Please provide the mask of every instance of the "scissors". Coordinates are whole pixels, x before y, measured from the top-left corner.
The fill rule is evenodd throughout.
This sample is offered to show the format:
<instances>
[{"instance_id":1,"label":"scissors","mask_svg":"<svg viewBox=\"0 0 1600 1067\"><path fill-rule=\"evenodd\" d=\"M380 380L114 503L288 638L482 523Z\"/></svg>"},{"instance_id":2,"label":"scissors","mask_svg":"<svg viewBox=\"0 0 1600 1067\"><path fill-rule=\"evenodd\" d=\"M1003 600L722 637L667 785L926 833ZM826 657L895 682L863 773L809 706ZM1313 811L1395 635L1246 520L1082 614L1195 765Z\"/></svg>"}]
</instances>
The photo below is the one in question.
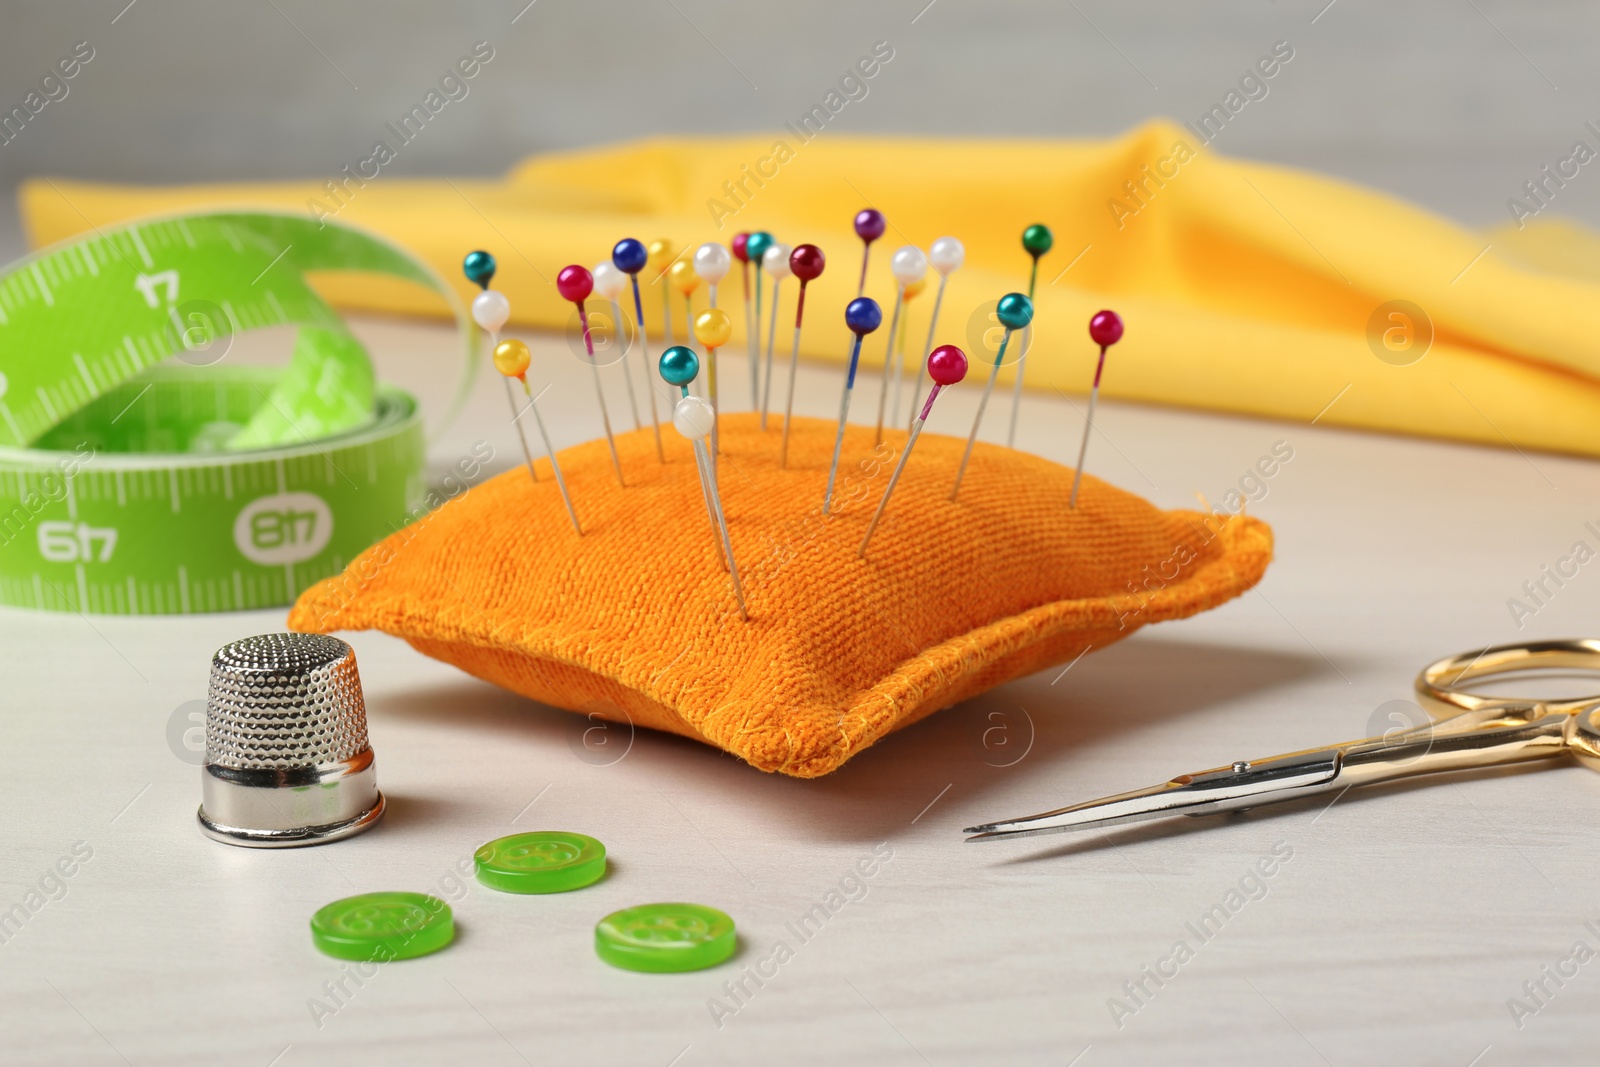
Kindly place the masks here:
<instances>
[{"instance_id":1,"label":"scissors","mask_svg":"<svg viewBox=\"0 0 1600 1067\"><path fill-rule=\"evenodd\" d=\"M1419 673L1414 688L1434 721L1374 737L1181 775L1161 784L1031 816L968 827L969 841L989 841L1099 828L1178 815L1199 816L1238 810L1397 778L1568 756L1600 772L1600 695L1556 700L1494 696L1469 692L1461 686L1477 679L1562 669L1600 672L1600 639L1566 639L1496 646L1439 660Z\"/></svg>"}]
</instances>

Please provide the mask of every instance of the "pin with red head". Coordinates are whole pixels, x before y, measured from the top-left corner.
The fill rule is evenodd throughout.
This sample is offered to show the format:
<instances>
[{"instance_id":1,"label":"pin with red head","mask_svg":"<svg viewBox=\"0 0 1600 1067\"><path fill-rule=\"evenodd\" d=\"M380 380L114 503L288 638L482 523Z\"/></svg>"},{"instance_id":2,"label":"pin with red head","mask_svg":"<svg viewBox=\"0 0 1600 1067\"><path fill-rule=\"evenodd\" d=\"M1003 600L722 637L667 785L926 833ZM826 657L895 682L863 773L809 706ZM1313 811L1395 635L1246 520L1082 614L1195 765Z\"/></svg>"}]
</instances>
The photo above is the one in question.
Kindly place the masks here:
<instances>
[{"instance_id":1,"label":"pin with red head","mask_svg":"<svg viewBox=\"0 0 1600 1067\"><path fill-rule=\"evenodd\" d=\"M919 415L913 423L910 435L897 463L875 514L858 549L858 555L863 556L901 475L934 403L942 388L959 383L965 376L969 365L964 352L956 346L944 345L933 350L927 361L927 369L933 384Z\"/></svg>"},{"instance_id":2,"label":"pin with red head","mask_svg":"<svg viewBox=\"0 0 1600 1067\"><path fill-rule=\"evenodd\" d=\"M586 300L594 290L594 278L589 270L580 265L573 264L562 268L557 277L556 284L558 291L563 298L575 304L579 315L583 340L601 414L605 433L619 485L625 485L596 361L586 306Z\"/></svg>"},{"instance_id":3,"label":"pin with red head","mask_svg":"<svg viewBox=\"0 0 1600 1067\"><path fill-rule=\"evenodd\" d=\"M1091 394L1082 441L1069 502L1069 510L1075 508L1087 446L1091 432L1099 388L1108 348L1122 339L1124 331L1123 321L1114 310L1102 310L1093 315L1088 326L1091 338L1099 347L1099 356L1091 390Z\"/></svg>"},{"instance_id":4,"label":"pin with red head","mask_svg":"<svg viewBox=\"0 0 1600 1067\"><path fill-rule=\"evenodd\" d=\"M780 469L785 468L792 412L799 346L807 285L823 273L826 263L826 257L820 248L812 244L801 244L793 250L789 258L790 272L799 280L799 286L787 397L782 444L780 452Z\"/></svg>"},{"instance_id":5,"label":"pin with red head","mask_svg":"<svg viewBox=\"0 0 1600 1067\"><path fill-rule=\"evenodd\" d=\"M746 324L746 349L750 356L752 410L758 406L759 390L759 371L755 358L759 337L759 324L754 319L752 311L752 294L750 282L750 256L748 247L751 234L747 232L739 232L733 236L730 245L733 257L740 263Z\"/></svg>"}]
</instances>

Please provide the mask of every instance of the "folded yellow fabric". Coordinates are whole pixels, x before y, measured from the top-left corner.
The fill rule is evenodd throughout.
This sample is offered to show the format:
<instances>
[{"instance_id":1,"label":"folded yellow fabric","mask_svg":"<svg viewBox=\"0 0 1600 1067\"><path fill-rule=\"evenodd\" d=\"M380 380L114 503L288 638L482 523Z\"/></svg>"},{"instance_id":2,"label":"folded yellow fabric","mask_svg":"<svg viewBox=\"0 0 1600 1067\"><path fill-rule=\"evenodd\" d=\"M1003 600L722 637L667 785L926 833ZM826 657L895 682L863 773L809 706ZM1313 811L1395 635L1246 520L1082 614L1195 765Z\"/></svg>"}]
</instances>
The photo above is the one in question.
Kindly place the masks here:
<instances>
[{"instance_id":1,"label":"folded yellow fabric","mask_svg":"<svg viewBox=\"0 0 1600 1067\"><path fill-rule=\"evenodd\" d=\"M1076 510L1066 507L1073 471L1032 455L979 443L957 502L947 499L965 440L924 434L864 559L856 551L907 434L895 430L876 448L869 427L849 428L833 513L820 512L837 427L820 419L795 419L788 469L778 469L778 429L761 431L752 413L723 416L719 483L750 616L741 620L714 543L689 444L672 433L661 464L649 429L617 436L627 487L618 487L604 439L565 450L559 458L585 531L575 535L544 462L538 485L519 467L483 484L371 548L339 575L306 590L289 616L291 629L320 632L376 628L401 637L421 652L547 704L703 739L763 769L805 778L826 774L889 732L996 685L1113 643L1148 623L1184 617L1232 599L1260 579L1272 555L1270 529L1249 517L1167 511L1086 475Z\"/></svg>"},{"instance_id":2,"label":"folded yellow fabric","mask_svg":"<svg viewBox=\"0 0 1600 1067\"><path fill-rule=\"evenodd\" d=\"M951 234L967 242L969 264L952 278L937 344L969 338L969 314L983 302L1026 284L1020 230L1036 220L1055 228L1057 248L1042 263L1034 353L1026 366L1029 386L1085 390L1095 363L1084 325L1099 306L1115 305L1130 325L1104 381L1109 396L1487 443L1600 455L1600 285L1570 250L1587 239L1533 219L1527 229L1546 235L1533 255L1503 254L1517 239L1487 238L1391 198L1331 178L1221 157L1189 129L1157 121L1105 142L975 141L776 135L710 139L674 138L534 157L499 182L402 181L380 172L370 180L349 169L330 181L144 189L41 180L22 187L22 212L31 238L43 243L134 215L226 205L277 206L370 227L419 253L468 292L458 270L463 251L480 246L496 252L517 323L549 327L565 323L572 313L551 284L560 265L595 264L621 236L668 237L681 249L748 229L769 229L785 242L818 242L832 259L828 272L811 288L817 315L834 316L853 291L860 247L848 224L869 203L887 212L890 228L877 251L869 291L886 302L893 291L886 264L893 247ZM1430 352L1409 366L1378 358L1371 340L1408 327L1378 310L1394 299L1420 306L1435 335ZM410 298L367 282L330 291L347 306L411 312ZM838 329L808 330L806 354L841 359ZM914 337L919 341L931 299L914 304ZM882 358L881 342L867 347L866 362Z\"/></svg>"}]
</instances>

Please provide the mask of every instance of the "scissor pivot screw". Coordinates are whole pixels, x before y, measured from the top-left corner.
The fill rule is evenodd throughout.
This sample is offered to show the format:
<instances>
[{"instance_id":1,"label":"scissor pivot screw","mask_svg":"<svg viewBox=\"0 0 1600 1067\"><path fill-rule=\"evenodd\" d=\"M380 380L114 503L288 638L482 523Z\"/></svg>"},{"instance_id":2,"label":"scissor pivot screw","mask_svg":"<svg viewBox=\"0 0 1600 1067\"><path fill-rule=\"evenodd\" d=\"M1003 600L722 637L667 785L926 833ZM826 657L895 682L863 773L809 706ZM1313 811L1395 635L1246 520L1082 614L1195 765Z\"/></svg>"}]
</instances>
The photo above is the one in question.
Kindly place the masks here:
<instances>
[{"instance_id":1,"label":"scissor pivot screw","mask_svg":"<svg viewBox=\"0 0 1600 1067\"><path fill-rule=\"evenodd\" d=\"M1251 765L1249 761L1237 761L1232 764L1232 770L1236 773L1243 773L1251 770Z\"/></svg>"}]
</instances>

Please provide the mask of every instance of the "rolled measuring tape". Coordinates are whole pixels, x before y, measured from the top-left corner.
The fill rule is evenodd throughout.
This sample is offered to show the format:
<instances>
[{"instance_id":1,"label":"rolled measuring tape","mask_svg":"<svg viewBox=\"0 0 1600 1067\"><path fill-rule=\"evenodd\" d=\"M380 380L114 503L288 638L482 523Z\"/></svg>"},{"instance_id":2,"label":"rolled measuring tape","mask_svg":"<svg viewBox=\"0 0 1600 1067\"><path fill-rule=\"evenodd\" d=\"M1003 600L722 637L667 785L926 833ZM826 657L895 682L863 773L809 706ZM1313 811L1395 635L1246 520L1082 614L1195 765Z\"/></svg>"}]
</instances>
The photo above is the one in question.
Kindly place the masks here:
<instances>
[{"instance_id":1,"label":"rolled measuring tape","mask_svg":"<svg viewBox=\"0 0 1600 1067\"><path fill-rule=\"evenodd\" d=\"M428 266L389 242L357 230L290 214L231 212L165 217L100 230L29 256L0 273L0 605L102 614L161 614L224 611L287 605L309 584L340 571L361 550L410 521L423 494L424 431L417 402L400 390L378 385L368 354L307 278L320 272L379 274L415 283L442 296L460 323L466 369L450 415L470 388L476 339L458 298ZM286 368L235 365L226 358L234 335L282 324L298 328Z\"/></svg>"}]
</instances>

